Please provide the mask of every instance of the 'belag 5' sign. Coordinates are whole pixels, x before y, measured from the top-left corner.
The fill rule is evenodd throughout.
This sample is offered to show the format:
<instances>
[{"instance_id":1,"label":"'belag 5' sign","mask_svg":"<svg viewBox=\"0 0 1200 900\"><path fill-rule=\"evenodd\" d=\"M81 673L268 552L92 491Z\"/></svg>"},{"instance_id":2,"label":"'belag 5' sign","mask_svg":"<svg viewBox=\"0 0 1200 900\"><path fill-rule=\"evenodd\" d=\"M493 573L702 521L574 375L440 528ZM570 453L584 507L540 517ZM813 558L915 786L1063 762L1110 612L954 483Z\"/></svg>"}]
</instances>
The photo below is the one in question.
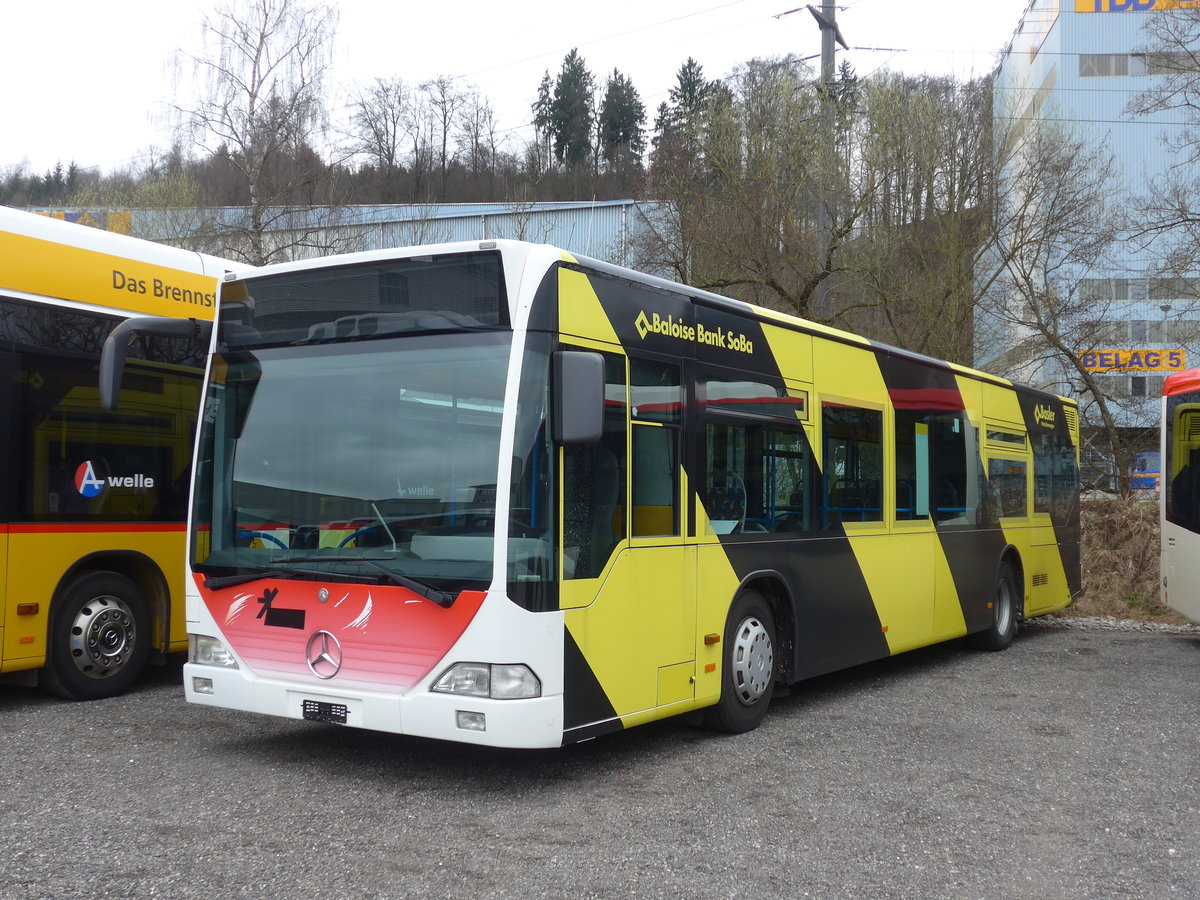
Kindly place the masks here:
<instances>
[{"instance_id":1,"label":"'belag 5' sign","mask_svg":"<svg viewBox=\"0 0 1200 900\"><path fill-rule=\"evenodd\" d=\"M1160 372L1181 371L1187 368L1185 351L1181 349L1171 350L1141 349L1107 349L1080 352L1079 357L1085 369L1095 372L1117 371L1124 372Z\"/></svg>"}]
</instances>

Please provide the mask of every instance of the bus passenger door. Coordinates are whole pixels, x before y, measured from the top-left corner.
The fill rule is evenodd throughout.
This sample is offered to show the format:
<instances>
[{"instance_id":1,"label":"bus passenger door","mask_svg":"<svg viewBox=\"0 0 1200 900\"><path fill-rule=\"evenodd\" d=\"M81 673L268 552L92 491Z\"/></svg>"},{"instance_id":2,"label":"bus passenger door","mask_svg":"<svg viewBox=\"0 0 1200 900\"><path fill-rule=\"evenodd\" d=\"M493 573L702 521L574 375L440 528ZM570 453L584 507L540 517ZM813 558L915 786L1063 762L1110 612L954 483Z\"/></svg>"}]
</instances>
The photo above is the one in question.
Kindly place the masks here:
<instances>
[{"instance_id":1,"label":"bus passenger door","mask_svg":"<svg viewBox=\"0 0 1200 900\"><path fill-rule=\"evenodd\" d=\"M612 716L627 717L693 698L695 556L690 558L681 533L680 396L679 367L632 362L633 396L628 401L623 358L606 355L607 390L604 435L599 445L568 446L562 449L562 580L560 598L568 631L568 654L578 651L580 662L574 667L596 685L573 684L569 659L565 705L568 728ZM596 697L597 684L611 709L581 710L572 695Z\"/></svg>"},{"instance_id":2,"label":"bus passenger door","mask_svg":"<svg viewBox=\"0 0 1200 900\"><path fill-rule=\"evenodd\" d=\"M696 548L684 546L681 496L680 429L668 423L639 421L636 403L632 411L631 536L628 566L634 595L639 598L635 619L642 619L630 636L641 641L644 668L654 687L653 706L660 707L694 698Z\"/></svg>"}]
</instances>

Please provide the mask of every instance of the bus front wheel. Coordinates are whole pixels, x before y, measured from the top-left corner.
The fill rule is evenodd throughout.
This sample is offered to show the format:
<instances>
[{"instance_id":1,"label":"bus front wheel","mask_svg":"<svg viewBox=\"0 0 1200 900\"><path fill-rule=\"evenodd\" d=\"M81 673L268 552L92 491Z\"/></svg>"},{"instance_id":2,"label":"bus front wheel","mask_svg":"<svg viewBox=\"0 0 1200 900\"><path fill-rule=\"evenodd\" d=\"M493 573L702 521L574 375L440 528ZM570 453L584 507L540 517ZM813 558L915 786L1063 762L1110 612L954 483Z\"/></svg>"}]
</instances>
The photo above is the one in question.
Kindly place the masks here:
<instances>
[{"instance_id":1,"label":"bus front wheel","mask_svg":"<svg viewBox=\"0 0 1200 900\"><path fill-rule=\"evenodd\" d=\"M114 696L127 690L142 672L149 655L149 616L142 592L132 580L116 572L99 572L83 576L67 588L52 614L47 665L42 671L42 684L48 690L67 699L90 700Z\"/></svg>"},{"instance_id":2,"label":"bus front wheel","mask_svg":"<svg viewBox=\"0 0 1200 900\"><path fill-rule=\"evenodd\" d=\"M705 724L712 729L729 733L742 733L755 729L763 719L772 696L775 662L774 657L776 636L774 619L770 606L761 594L753 590L744 590L736 597L728 616L723 639L724 648L720 699L716 705L706 710Z\"/></svg>"},{"instance_id":3,"label":"bus front wheel","mask_svg":"<svg viewBox=\"0 0 1200 900\"><path fill-rule=\"evenodd\" d=\"M986 630L970 635L970 642L976 649L992 651L1006 650L1012 644L1017 628L1017 611L1018 595L1017 578L1012 566L1008 561L1000 563L997 573L997 580L992 607L992 622Z\"/></svg>"}]
</instances>

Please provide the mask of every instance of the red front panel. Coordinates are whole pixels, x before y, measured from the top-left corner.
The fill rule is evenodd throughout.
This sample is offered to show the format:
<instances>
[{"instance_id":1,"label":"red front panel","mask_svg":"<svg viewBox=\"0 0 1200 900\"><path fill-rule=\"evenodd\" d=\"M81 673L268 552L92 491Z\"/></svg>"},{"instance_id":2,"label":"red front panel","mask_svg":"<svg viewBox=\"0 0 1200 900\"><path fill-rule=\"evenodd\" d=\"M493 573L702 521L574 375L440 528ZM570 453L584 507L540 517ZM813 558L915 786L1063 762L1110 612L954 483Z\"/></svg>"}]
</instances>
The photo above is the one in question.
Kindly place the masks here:
<instances>
[{"instance_id":1,"label":"red front panel","mask_svg":"<svg viewBox=\"0 0 1200 900\"><path fill-rule=\"evenodd\" d=\"M402 693L421 680L449 651L478 612L486 593L479 591L463 591L447 609L400 586L330 584L307 581L266 579L213 591L205 588L203 576L195 576L199 592L229 646L255 675L324 684L309 667L309 643L314 634L324 630L335 637L341 649L341 666L331 683L351 682Z\"/></svg>"}]
</instances>

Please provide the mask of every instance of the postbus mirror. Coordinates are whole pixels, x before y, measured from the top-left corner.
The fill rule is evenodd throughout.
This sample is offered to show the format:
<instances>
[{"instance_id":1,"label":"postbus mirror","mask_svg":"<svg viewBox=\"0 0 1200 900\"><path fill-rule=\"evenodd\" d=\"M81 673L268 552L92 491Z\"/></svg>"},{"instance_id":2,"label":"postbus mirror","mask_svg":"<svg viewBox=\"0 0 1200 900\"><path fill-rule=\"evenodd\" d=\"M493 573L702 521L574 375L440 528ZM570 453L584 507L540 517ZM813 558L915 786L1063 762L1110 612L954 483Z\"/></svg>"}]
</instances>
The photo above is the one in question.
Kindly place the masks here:
<instances>
[{"instance_id":1,"label":"postbus mirror","mask_svg":"<svg viewBox=\"0 0 1200 900\"><path fill-rule=\"evenodd\" d=\"M119 323L107 337L102 350L99 373L99 391L101 408L110 411L116 411L128 347L135 335L140 334L171 338L189 338L207 343L211 335L212 323L204 320L163 317L134 317Z\"/></svg>"},{"instance_id":2,"label":"postbus mirror","mask_svg":"<svg viewBox=\"0 0 1200 900\"><path fill-rule=\"evenodd\" d=\"M553 438L559 444L582 444L599 442L603 432L604 394L604 365L602 356L598 353L585 351L564 350L555 352L553 359Z\"/></svg>"}]
</instances>

